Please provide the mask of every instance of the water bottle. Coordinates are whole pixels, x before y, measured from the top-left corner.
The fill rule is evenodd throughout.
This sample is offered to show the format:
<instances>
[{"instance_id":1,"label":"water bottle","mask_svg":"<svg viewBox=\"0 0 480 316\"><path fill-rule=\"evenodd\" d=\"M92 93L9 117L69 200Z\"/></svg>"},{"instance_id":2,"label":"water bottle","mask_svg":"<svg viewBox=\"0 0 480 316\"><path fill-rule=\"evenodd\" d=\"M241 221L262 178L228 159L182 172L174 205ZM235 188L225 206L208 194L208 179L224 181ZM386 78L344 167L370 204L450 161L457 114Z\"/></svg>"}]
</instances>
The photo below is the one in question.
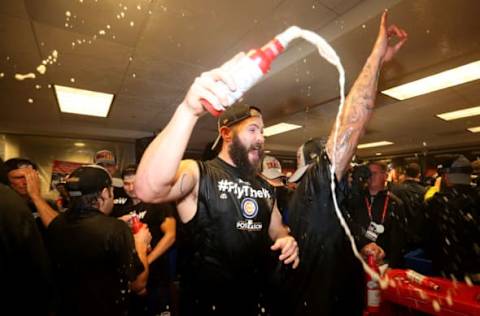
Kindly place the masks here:
<instances>
[{"instance_id":1,"label":"water bottle","mask_svg":"<svg viewBox=\"0 0 480 316\"><path fill-rule=\"evenodd\" d=\"M133 234L135 234L139 232L143 225L143 224L140 220L139 215L136 213L132 213L132 215L129 221L131 230Z\"/></svg>"},{"instance_id":2,"label":"water bottle","mask_svg":"<svg viewBox=\"0 0 480 316\"><path fill-rule=\"evenodd\" d=\"M260 80L262 76L268 72L272 62L278 55L284 51L290 41L295 38L300 28L293 26L277 36L263 47L259 49L252 50L233 66L235 67L230 70L237 89L233 92L221 81L217 82L218 86L224 91L228 99L228 106L234 104L247 91ZM223 112L217 110L214 106L202 98L201 102L205 109L209 111L214 117L218 117ZM216 104L215 107L220 107L220 104Z\"/></svg>"},{"instance_id":3,"label":"water bottle","mask_svg":"<svg viewBox=\"0 0 480 316\"><path fill-rule=\"evenodd\" d=\"M374 314L378 313L380 309L381 297L380 286L379 282L375 280L367 273L366 275L367 299L367 310L368 314ZM367 262L370 268L379 274L379 269L377 264L373 255L368 255Z\"/></svg>"}]
</instances>

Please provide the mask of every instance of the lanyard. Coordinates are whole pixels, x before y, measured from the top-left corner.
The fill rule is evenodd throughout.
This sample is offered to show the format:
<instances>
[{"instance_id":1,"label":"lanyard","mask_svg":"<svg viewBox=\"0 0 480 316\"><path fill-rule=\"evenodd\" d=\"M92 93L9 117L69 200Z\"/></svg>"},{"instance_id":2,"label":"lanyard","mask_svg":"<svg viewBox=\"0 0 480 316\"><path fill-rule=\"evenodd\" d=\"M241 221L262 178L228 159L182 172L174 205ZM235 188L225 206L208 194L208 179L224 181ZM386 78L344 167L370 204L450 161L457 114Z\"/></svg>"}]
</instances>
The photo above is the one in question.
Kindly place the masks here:
<instances>
[{"instance_id":1,"label":"lanyard","mask_svg":"<svg viewBox=\"0 0 480 316\"><path fill-rule=\"evenodd\" d=\"M384 203L383 212L381 220L381 224L383 224L385 219L386 214L389 200L390 194L388 191ZM370 204L367 197L365 197L365 202L368 212L369 217L372 222L372 210L373 200Z\"/></svg>"}]
</instances>

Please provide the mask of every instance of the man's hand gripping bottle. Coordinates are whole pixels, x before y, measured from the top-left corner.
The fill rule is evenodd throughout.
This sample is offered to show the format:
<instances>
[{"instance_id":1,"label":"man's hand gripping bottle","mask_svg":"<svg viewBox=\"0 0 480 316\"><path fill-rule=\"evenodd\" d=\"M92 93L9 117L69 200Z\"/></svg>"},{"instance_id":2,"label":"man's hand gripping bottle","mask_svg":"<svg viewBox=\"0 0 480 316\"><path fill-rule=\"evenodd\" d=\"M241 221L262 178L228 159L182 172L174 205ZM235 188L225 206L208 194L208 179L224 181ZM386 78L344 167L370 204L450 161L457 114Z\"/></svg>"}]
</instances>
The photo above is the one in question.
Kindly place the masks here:
<instances>
[{"instance_id":1,"label":"man's hand gripping bottle","mask_svg":"<svg viewBox=\"0 0 480 316\"><path fill-rule=\"evenodd\" d=\"M236 89L233 93L223 82L219 81L217 83L225 92L228 97L228 106L234 104L247 91L261 79L263 75L269 71L271 63L279 54L283 52L291 40L297 37L300 30L297 26L292 26L282 33L278 35L272 40L260 49L252 50L232 66L229 70L236 85ZM205 109L209 111L215 118L223 112L218 109L223 107L219 104L213 105L203 99L201 102Z\"/></svg>"}]
</instances>

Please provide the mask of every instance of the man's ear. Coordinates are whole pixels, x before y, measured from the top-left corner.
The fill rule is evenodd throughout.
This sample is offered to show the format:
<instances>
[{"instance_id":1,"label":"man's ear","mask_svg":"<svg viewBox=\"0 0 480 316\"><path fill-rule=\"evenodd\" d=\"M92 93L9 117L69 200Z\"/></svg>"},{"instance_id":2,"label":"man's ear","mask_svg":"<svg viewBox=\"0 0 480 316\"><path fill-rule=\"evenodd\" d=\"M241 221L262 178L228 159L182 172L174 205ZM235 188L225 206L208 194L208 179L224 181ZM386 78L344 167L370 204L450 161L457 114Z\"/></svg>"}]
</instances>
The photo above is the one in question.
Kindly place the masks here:
<instances>
[{"instance_id":1,"label":"man's ear","mask_svg":"<svg viewBox=\"0 0 480 316\"><path fill-rule=\"evenodd\" d=\"M221 127L220 132L221 138L222 136L223 141L227 143L232 141L233 137L233 131L231 128L224 126L226 127Z\"/></svg>"}]
</instances>

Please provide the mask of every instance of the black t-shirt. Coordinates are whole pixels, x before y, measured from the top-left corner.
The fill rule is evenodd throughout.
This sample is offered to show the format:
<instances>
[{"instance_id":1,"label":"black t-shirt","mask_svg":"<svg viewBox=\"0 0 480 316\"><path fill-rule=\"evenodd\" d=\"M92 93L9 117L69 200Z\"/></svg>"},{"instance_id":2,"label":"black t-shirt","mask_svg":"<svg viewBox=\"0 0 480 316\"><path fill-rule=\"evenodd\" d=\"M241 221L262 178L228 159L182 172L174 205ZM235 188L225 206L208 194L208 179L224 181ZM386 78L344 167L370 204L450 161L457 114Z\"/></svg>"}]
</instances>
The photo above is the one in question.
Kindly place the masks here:
<instances>
[{"instance_id":1,"label":"black t-shirt","mask_svg":"<svg viewBox=\"0 0 480 316\"><path fill-rule=\"evenodd\" d=\"M285 186L281 186L279 187L275 187L275 195L277 203L277 206L282 216L283 223L288 225L289 207L290 201L293 195L294 191Z\"/></svg>"},{"instance_id":2,"label":"black t-shirt","mask_svg":"<svg viewBox=\"0 0 480 316\"><path fill-rule=\"evenodd\" d=\"M410 249L418 248L420 246L422 230L424 225L423 221L425 208L424 198L427 188L422 185L418 182L413 180L405 180L402 184L392 186L392 193L396 195L402 201L404 205L407 222L406 228L408 245Z\"/></svg>"},{"instance_id":3,"label":"black t-shirt","mask_svg":"<svg viewBox=\"0 0 480 316\"><path fill-rule=\"evenodd\" d=\"M432 258L432 262L435 272L444 274L447 277L451 277L451 274L462 281L465 275L480 273L480 194L478 190L467 185L458 185L451 188L444 189L443 192L437 193L428 201L425 217L428 224L424 226L424 231L425 247L428 255Z\"/></svg>"},{"instance_id":4,"label":"black t-shirt","mask_svg":"<svg viewBox=\"0 0 480 316\"><path fill-rule=\"evenodd\" d=\"M175 207L171 204L166 203L164 204L153 204L140 202L139 204L133 205L133 200L129 197L125 204L116 211L112 212L111 216L118 217L134 212L138 214L141 221L147 225L152 236L151 247L153 249L163 237L164 234L160 227L167 217L174 217ZM149 276L148 285L151 286L159 283L166 284L170 281L170 276L169 272L170 267L167 253L164 254L151 263L149 267Z\"/></svg>"},{"instance_id":5,"label":"black t-shirt","mask_svg":"<svg viewBox=\"0 0 480 316\"><path fill-rule=\"evenodd\" d=\"M122 211L126 206L129 200L129 198L125 191L122 187L113 186L114 204L112 214L122 212Z\"/></svg>"},{"instance_id":6,"label":"black t-shirt","mask_svg":"<svg viewBox=\"0 0 480 316\"><path fill-rule=\"evenodd\" d=\"M45 315L52 310L53 286L47 252L40 234L30 211L22 198L7 186L0 184L0 297L2 311L14 311L14 315Z\"/></svg>"},{"instance_id":7,"label":"black t-shirt","mask_svg":"<svg viewBox=\"0 0 480 316\"><path fill-rule=\"evenodd\" d=\"M49 248L53 264L54 276L58 286L60 297L59 315L125 315L127 311L129 292L129 281L133 281L144 269L135 249L133 237L127 224L115 218L108 217L96 209L86 209L80 213L68 211L60 215L52 221L47 230Z\"/></svg>"},{"instance_id":8,"label":"black t-shirt","mask_svg":"<svg viewBox=\"0 0 480 316\"><path fill-rule=\"evenodd\" d=\"M294 194L290 205L289 224L293 235L299 244L300 266L295 270L287 270L287 287L290 291L284 296L286 315L361 315L363 304L363 290L364 286L362 269L357 259L353 255L350 245L336 215L330 185L331 181L329 159L324 151L306 171ZM343 214L345 200L345 181L336 182L337 201Z\"/></svg>"},{"instance_id":9,"label":"black t-shirt","mask_svg":"<svg viewBox=\"0 0 480 316\"><path fill-rule=\"evenodd\" d=\"M32 201L26 201L24 200L26 203L31 212L39 230L43 238L46 238L46 228L41 219L37 209L35 205ZM58 208L54 201L53 201L49 199L45 199L46 203L53 209L58 212Z\"/></svg>"},{"instance_id":10,"label":"black t-shirt","mask_svg":"<svg viewBox=\"0 0 480 316\"><path fill-rule=\"evenodd\" d=\"M266 256L270 253L269 247L271 243L268 233L273 202L273 189L258 177L248 179L242 175L238 169L228 164L219 158L206 162L198 162L200 170L200 178L197 209L195 216L184 226L191 236L193 256L186 271L186 279L182 286L186 291L185 296L190 309L184 310L184 314L204 314L215 313L227 315L258 315L257 307L258 298L263 282L264 275L262 271Z\"/></svg>"}]
</instances>

